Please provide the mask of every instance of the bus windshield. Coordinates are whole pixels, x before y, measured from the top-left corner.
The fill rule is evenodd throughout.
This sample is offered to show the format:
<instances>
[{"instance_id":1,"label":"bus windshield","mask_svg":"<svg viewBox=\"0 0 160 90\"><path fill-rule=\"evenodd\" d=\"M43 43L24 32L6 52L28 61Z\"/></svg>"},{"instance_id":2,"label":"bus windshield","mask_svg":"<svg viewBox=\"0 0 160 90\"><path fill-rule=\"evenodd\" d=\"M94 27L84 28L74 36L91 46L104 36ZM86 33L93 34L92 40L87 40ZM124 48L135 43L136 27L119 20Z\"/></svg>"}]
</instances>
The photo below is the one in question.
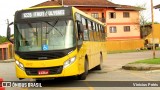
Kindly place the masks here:
<instances>
[{"instance_id":1,"label":"bus windshield","mask_svg":"<svg viewBox=\"0 0 160 90\"><path fill-rule=\"evenodd\" d=\"M71 20L59 20L58 19L51 21L33 22L16 23L15 27L16 39L15 37L16 43L15 42L16 51L24 52L33 51L41 51L52 50L56 50L67 49L75 46L76 42L76 40L74 30L73 21Z\"/></svg>"}]
</instances>

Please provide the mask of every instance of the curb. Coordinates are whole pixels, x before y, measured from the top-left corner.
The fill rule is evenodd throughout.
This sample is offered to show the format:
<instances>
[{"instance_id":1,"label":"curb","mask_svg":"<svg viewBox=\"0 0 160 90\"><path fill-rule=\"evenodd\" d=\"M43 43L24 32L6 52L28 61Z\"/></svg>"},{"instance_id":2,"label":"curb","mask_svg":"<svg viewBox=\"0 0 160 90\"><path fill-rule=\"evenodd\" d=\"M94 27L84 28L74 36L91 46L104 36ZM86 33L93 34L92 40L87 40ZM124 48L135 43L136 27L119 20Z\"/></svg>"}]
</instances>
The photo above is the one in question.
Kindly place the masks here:
<instances>
[{"instance_id":1,"label":"curb","mask_svg":"<svg viewBox=\"0 0 160 90\"><path fill-rule=\"evenodd\" d=\"M159 65L153 64L128 64L121 67L126 70L137 70L141 71L146 70L160 70L160 65L158 64Z\"/></svg>"},{"instance_id":2,"label":"curb","mask_svg":"<svg viewBox=\"0 0 160 90\"><path fill-rule=\"evenodd\" d=\"M8 59L10 60L0 60L0 63L8 63L16 61L13 59Z\"/></svg>"}]
</instances>

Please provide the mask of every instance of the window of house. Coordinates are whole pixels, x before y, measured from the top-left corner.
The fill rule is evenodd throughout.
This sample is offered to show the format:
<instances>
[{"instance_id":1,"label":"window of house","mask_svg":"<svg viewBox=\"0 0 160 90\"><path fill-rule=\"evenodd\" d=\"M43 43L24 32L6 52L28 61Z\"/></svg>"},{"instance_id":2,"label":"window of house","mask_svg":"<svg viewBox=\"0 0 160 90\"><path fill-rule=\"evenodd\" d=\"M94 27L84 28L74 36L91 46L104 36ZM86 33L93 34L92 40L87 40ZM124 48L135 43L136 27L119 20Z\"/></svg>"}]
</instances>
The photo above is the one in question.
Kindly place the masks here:
<instances>
[{"instance_id":1,"label":"window of house","mask_svg":"<svg viewBox=\"0 0 160 90\"><path fill-rule=\"evenodd\" d=\"M130 17L130 13L128 12L123 12L123 17L125 18L129 18Z\"/></svg>"},{"instance_id":2,"label":"window of house","mask_svg":"<svg viewBox=\"0 0 160 90\"><path fill-rule=\"evenodd\" d=\"M130 32L130 26L124 26L124 32Z\"/></svg>"},{"instance_id":3,"label":"window of house","mask_svg":"<svg viewBox=\"0 0 160 90\"><path fill-rule=\"evenodd\" d=\"M97 19L99 18L99 17L98 13L92 13L91 16Z\"/></svg>"},{"instance_id":4,"label":"window of house","mask_svg":"<svg viewBox=\"0 0 160 90\"><path fill-rule=\"evenodd\" d=\"M112 18L116 18L116 13L114 12L110 12L109 14L109 18L114 19Z\"/></svg>"},{"instance_id":5,"label":"window of house","mask_svg":"<svg viewBox=\"0 0 160 90\"><path fill-rule=\"evenodd\" d=\"M113 27L110 27L109 31L110 29L110 33L116 33L117 31L116 26L111 26Z\"/></svg>"}]
</instances>

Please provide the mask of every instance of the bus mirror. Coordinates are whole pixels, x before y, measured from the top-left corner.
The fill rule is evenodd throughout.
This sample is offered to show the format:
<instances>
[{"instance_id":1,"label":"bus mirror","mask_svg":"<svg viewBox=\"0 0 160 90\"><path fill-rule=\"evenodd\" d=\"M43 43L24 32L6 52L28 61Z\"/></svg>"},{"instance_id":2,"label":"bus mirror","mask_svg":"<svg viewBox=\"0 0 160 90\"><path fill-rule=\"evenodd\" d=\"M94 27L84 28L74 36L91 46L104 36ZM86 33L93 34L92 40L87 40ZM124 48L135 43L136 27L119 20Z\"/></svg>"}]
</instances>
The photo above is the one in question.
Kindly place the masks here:
<instances>
[{"instance_id":1,"label":"bus mirror","mask_svg":"<svg viewBox=\"0 0 160 90\"><path fill-rule=\"evenodd\" d=\"M13 22L7 25L7 39L12 43L13 43L13 39L11 37L11 30L10 25L14 24L13 23Z\"/></svg>"}]
</instances>

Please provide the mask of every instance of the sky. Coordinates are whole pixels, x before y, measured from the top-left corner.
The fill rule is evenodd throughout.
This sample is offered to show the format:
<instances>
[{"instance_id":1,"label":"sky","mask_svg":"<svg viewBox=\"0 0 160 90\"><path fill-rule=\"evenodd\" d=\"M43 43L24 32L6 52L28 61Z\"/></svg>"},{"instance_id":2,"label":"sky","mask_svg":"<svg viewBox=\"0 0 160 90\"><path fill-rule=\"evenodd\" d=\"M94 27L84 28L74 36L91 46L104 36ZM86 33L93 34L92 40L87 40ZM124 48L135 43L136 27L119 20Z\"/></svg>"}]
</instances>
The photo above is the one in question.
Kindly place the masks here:
<instances>
[{"instance_id":1,"label":"sky","mask_svg":"<svg viewBox=\"0 0 160 90\"><path fill-rule=\"evenodd\" d=\"M18 10L19 10L30 7L43 2L47 1L49 0L3 0L2 2L1 0L0 7L0 35L2 36L6 36L7 24L7 19L9 19L9 22L13 22L14 18L14 13ZM146 10L144 12L145 17L150 21L151 21L151 10L150 5L151 7L150 1L152 0L108 0L110 1L117 4L127 5L131 5L134 6L146 4ZM154 9L154 21L159 22L160 22L160 10L158 9ZM160 4L160 0L153 0L153 4L154 6ZM13 34L13 29L12 32Z\"/></svg>"}]
</instances>

